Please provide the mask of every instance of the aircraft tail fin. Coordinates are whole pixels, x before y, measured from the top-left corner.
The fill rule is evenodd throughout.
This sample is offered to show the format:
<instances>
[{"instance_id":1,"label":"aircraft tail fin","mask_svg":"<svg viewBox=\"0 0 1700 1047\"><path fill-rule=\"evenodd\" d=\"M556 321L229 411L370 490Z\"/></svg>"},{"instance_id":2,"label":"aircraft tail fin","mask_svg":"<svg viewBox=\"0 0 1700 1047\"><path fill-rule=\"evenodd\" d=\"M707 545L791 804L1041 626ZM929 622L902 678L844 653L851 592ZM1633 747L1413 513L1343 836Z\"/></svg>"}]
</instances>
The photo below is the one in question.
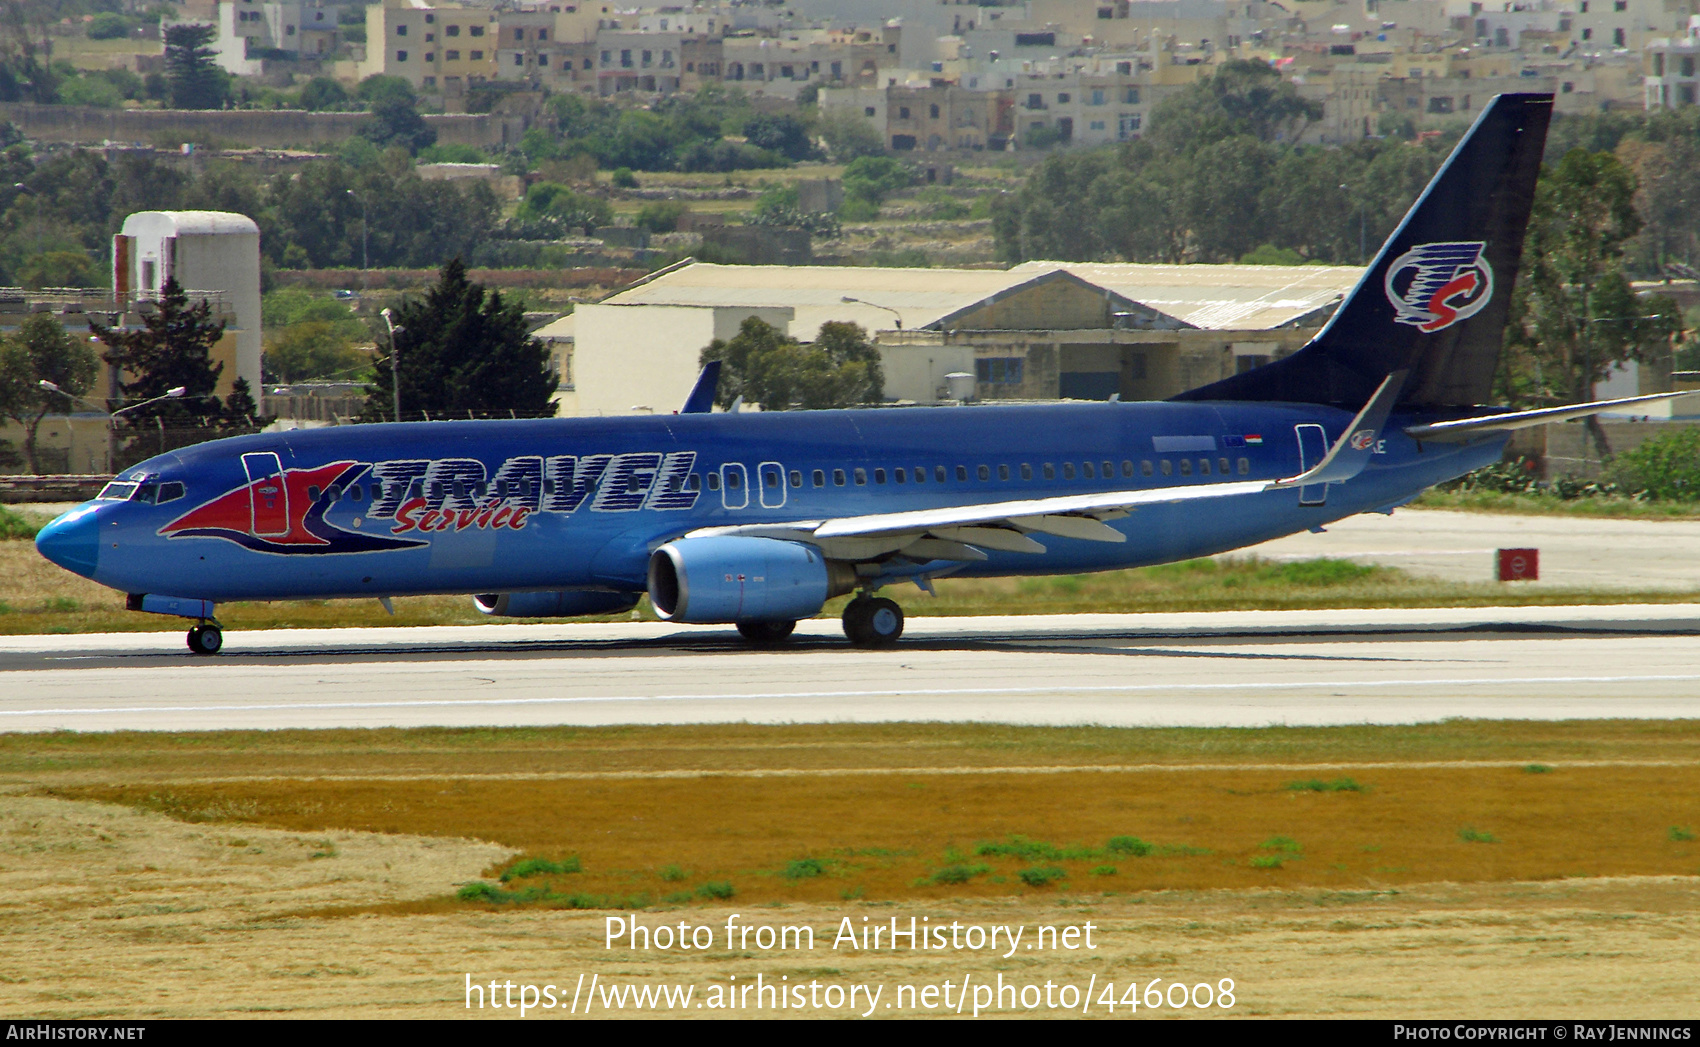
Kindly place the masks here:
<instances>
[{"instance_id":1,"label":"aircraft tail fin","mask_svg":"<svg viewBox=\"0 0 1700 1047\"><path fill-rule=\"evenodd\" d=\"M1551 94L1501 94L1486 106L1325 327L1304 347L1287 358L1178 395L1176 400L1234 400L1326 403L1354 409L1367 402L1387 375L1400 369L1412 372L1398 406L1426 408L1466 407L1484 403L1489 397L1520 261L1553 102Z\"/></svg>"},{"instance_id":2,"label":"aircraft tail fin","mask_svg":"<svg viewBox=\"0 0 1700 1047\"><path fill-rule=\"evenodd\" d=\"M697 380L679 413L683 414L698 413L711 413L722 365L721 360L712 360L705 364Z\"/></svg>"}]
</instances>

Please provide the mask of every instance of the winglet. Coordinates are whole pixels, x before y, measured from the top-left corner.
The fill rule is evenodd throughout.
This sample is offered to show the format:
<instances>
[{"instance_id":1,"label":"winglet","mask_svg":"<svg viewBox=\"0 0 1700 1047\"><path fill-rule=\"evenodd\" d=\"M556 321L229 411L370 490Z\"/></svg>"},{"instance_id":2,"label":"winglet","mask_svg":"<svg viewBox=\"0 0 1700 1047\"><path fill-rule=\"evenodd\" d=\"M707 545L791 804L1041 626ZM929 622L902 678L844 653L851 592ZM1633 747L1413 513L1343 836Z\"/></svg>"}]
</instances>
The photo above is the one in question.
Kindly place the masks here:
<instances>
[{"instance_id":1,"label":"winglet","mask_svg":"<svg viewBox=\"0 0 1700 1047\"><path fill-rule=\"evenodd\" d=\"M1265 490L1270 490L1346 481L1356 477L1369 462L1387 419L1402 390L1408 371L1400 370L1389 374L1321 461L1314 467L1296 476L1272 482Z\"/></svg>"},{"instance_id":2,"label":"winglet","mask_svg":"<svg viewBox=\"0 0 1700 1047\"><path fill-rule=\"evenodd\" d=\"M713 405L722 364L720 360L712 360L705 364L697 380L679 413L683 414L700 413L711 413Z\"/></svg>"}]
</instances>

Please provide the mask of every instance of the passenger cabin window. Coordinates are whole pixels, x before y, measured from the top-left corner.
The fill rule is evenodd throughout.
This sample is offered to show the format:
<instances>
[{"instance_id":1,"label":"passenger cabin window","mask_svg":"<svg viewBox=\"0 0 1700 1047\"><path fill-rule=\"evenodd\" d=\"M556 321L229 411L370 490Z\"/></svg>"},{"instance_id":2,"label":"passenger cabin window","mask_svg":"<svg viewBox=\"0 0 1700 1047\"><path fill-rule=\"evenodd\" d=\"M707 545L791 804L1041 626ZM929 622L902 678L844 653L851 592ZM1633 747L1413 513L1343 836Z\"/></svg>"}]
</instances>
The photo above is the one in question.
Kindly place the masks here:
<instances>
[{"instance_id":1,"label":"passenger cabin window","mask_svg":"<svg viewBox=\"0 0 1700 1047\"><path fill-rule=\"evenodd\" d=\"M1072 462L1064 462L1062 468L1064 480L1072 480L1076 478L1076 468Z\"/></svg>"},{"instance_id":2,"label":"passenger cabin window","mask_svg":"<svg viewBox=\"0 0 1700 1047\"><path fill-rule=\"evenodd\" d=\"M742 478L741 473L736 471L728 471L725 476L725 483L728 489L735 490L741 488Z\"/></svg>"},{"instance_id":3,"label":"passenger cabin window","mask_svg":"<svg viewBox=\"0 0 1700 1047\"><path fill-rule=\"evenodd\" d=\"M1000 464L998 467L998 480L1007 482L1010 478L1010 470L1008 464Z\"/></svg>"},{"instance_id":4,"label":"passenger cabin window","mask_svg":"<svg viewBox=\"0 0 1700 1047\"><path fill-rule=\"evenodd\" d=\"M1121 475L1125 478L1132 478L1134 474L1134 468L1132 460L1123 460L1121 464Z\"/></svg>"},{"instance_id":5,"label":"passenger cabin window","mask_svg":"<svg viewBox=\"0 0 1700 1047\"><path fill-rule=\"evenodd\" d=\"M718 473L714 472L707 473L707 488L711 491L716 491L720 489L720 477Z\"/></svg>"},{"instance_id":6,"label":"passenger cabin window","mask_svg":"<svg viewBox=\"0 0 1700 1047\"><path fill-rule=\"evenodd\" d=\"M1173 469L1171 460L1164 459L1160 461L1160 468L1162 475L1167 476L1172 475Z\"/></svg>"},{"instance_id":7,"label":"passenger cabin window","mask_svg":"<svg viewBox=\"0 0 1700 1047\"><path fill-rule=\"evenodd\" d=\"M1199 461L1199 471L1201 475L1211 475L1211 464L1209 459L1202 457Z\"/></svg>"},{"instance_id":8,"label":"passenger cabin window","mask_svg":"<svg viewBox=\"0 0 1700 1047\"><path fill-rule=\"evenodd\" d=\"M1188 459L1180 459L1179 464L1180 476L1190 476L1192 472L1192 460Z\"/></svg>"},{"instance_id":9,"label":"passenger cabin window","mask_svg":"<svg viewBox=\"0 0 1700 1047\"><path fill-rule=\"evenodd\" d=\"M1145 477L1152 477L1154 472L1153 463L1149 460L1142 460L1140 464L1141 474Z\"/></svg>"},{"instance_id":10,"label":"passenger cabin window","mask_svg":"<svg viewBox=\"0 0 1700 1047\"><path fill-rule=\"evenodd\" d=\"M1228 475L1230 471L1230 463L1228 458L1224 457L1218 460L1218 466L1219 472L1223 475Z\"/></svg>"},{"instance_id":11,"label":"passenger cabin window","mask_svg":"<svg viewBox=\"0 0 1700 1047\"><path fill-rule=\"evenodd\" d=\"M1054 464L1046 462L1042 466L1042 475L1045 480L1054 480L1056 476L1056 470Z\"/></svg>"},{"instance_id":12,"label":"passenger cabin window","mask_svg":"<svg viewBox=\"0 0 1700 1047\"><path fill-rule=\"evenodd\" d=\"M800 470L790 470L789 477L790 486L794 488L802 488L802 474Z\"/></svg>"},{"instance_id":13,"label":"passenger cabin window","mask_svg":"<svg viewBox=\"0 0 1700 1047\"><path fill-rule=\"evenodd\" d=\"M1101 462L1102 476L1106 480L1114 478L1114 467L1112 462L1108 461Z\"/></svg>"},{"instance_id":14,"label":"passenger cabin window","mask_svg":"<svg viewBox=\"0 0 1700 1047\"><path fill-rule=\"evenodd\" d=\"M886 470L882 468L876 468L874 471L874 480L876 484L886 484Z\"/></svg>"},{"instance_id":15,"label":"passenger cabin window","mask_svg":"<svg viewBox=\"0 0 1700 1047\"><path fill-rule=\"evenodd\" d=\"M896 483L902 484L906 482L907 478L907 472L905 468L899 467L894 470L894 479Z\"/></svg>"},{"instance_id":16,"label":"passenger cabin window","mask_svg":"<svg viewBox=\"0 0 1700 1047\"><path fill-rule=\"evenodd\" d=\"M1020 473L1022 481L1027 481L1032 479L1032 468L1030 463L1022 463L1020 467Z\"/></svg>"},{"instance_id":17,"label":"passenger cabin window","mask_svg":"<svg viewBox=\"0 0 1700 1047\"><path fill-rule=\"evenodd\" d=\"M988 481L990 478L990 468L986 465L979 465L976 469L976 474L979 481Z\"/></svg>"},{"instance_id":18,"label":"passenger cabin window","mask_svg":"<svg viewBox=\"0 0 1700 1047\"><path fill-rule=\"evenodd\" d=\"M927 475L925 467L915 467L914 472L914 482L919 483L926 483Z\"/></svg>"},{"instance_id":19,"label":"passenger cabin window","mask_svg":"<svg viewBox=\"0 0 1700 1047\"><path fill-rule=\"evenodd\" d=\"M1239 475L1249 475L1250 471L1250 465L1249 458L1242 457L1237 460L1237 471Z\"/></svg>"},{"instance_id":20,"label":"passenger cabin window","mask_svg":"<svg viewBox=\"0 0 1700 1047\"><path fill-rule=\"evenodd\" d=\"M814 488L821 488L825 486L825 474L824 470L817 469L812 472L811 478Z\"/></svg>"},{"instance_id":21,"label":"passenger cabin window","mask_svg":"<svg viewBox=\"0 0 1700 1047\"><path fill-rule=\"evenodd\" d=\"M833 472L833 481L835 486L846 486L846 475L844 469L835 469Z\"/></svg>"},{"instance_id":22,"label":"passenger cabin window","mask_svg":"<svg viewBox=\"0 0 1700 1047\"><path fill-rule=\"evenodd\" d=\"M854 473L855 481L856 485L866 485L867 481L867 471L863 468L855 468Z\"/></svg>"},{"instance_id":23,"label":"passenger cabin window","mask_svg":"<svg viewBox=\"0 0 1700 1047\"><path fill-rule=\"evenodd\" d=\"M935 466L934 476L935 482L943 483L947 481L947 471L945 466Z\"/></svg>"},{"instance_id":24,"label":"passenger cabin window","mask_svg":"<svg viewBox=\"0 0 1700 1047\"><path fill-rule=\"evenodd\" d=\"M955 467L956 478L958 482L966 482L968 478L967 466L959 465Z\"/></svg>"}]
</instances>

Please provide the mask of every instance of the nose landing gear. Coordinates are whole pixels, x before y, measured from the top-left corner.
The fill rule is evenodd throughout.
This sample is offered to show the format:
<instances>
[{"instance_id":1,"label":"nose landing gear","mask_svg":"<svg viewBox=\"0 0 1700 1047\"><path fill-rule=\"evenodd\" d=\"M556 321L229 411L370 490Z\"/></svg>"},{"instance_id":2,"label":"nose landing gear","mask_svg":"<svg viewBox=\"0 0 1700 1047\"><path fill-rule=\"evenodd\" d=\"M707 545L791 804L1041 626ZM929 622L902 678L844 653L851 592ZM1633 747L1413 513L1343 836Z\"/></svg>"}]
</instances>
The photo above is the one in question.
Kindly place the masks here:
<instances>
[{"instance_id":1,"label":"nose landing gear","mask_svg":"<svg viewBox=\"0 0 1700 1047\"><path fill-rule=\"evenodd\" d=\"M222 649L222 629L215 621L202 621L189 630L186 638L189 649L197 655L215 655Z\"/></svg>"}]
</instances>

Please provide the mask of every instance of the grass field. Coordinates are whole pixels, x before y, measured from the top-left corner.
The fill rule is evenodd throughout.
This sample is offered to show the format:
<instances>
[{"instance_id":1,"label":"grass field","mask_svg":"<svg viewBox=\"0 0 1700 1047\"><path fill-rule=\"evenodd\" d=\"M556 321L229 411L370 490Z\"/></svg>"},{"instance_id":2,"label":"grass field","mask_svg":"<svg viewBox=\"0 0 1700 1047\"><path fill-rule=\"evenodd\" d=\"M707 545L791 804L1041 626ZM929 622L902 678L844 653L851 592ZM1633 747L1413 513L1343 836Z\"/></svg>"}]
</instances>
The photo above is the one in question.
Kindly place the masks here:
<instances>
[{"instance_id":1,"label":"grass field","mask_svg":"<svg viewBox=\"0 0 1700 1047\"><path fill-rule=\"evenodd\" d=\"M1700 516L1700 502L1643 501L1615 496L1562 499L1554 495L1480 491L1455 492L1430 489L1412 503L1413 507L1421 508L1517 515L1531 515L1626 519L1692 519Z\"/></svg>"},{"instance_id":2,"label":"grass field","mask_svg":"<svg viewBox=\"0 0 1700 1047\"><path fill-rule=\"evenodd\" d=\"M55 797L118 803L194 822L248 824L305 834L350 831L492 840L518 857L485 870L487 886L469 903L448 889L405 910L439 912L470 904L593 908L698 905L735 897L747 904L982 897L1272 886L1361 890L1442 880L1464 882L1700 873L1700 725L1690 723L1526 724L1456 722L1422 727L1224 730L1059 729L939 725L282 732L0 738L0 781L27 782Z\"/></svg>"},{"instance_id":3,"label":"grass field","mask_svg":"<svg viewBox=\"0 0 1700 1047\"><path fill-rule=\"evenodd\" d=\"M0 1007L44 1017L494 1015L467 1010L463 980L551 981L569 995L580 973L626 984L694 983L704 990L756 979L907 984L974 979L1097 985L1235 980L1235 1015L1682 1017L1700 966L1700 724L1677 722L1499 723L1459 721L1418 727L1224 730L1146 730L917 724L0 736ZM1093 949L1022 954L839 950L836 927L908 920L1096 927ZM651 925L776 924L814 928L814 949L721 944L698 952L603 947L612 916ZM1060 1017L1061 1013L1007 1003L994 1012ZM912 996L885 1014L929 1014Z\"/></svg>"}]
</instances>

